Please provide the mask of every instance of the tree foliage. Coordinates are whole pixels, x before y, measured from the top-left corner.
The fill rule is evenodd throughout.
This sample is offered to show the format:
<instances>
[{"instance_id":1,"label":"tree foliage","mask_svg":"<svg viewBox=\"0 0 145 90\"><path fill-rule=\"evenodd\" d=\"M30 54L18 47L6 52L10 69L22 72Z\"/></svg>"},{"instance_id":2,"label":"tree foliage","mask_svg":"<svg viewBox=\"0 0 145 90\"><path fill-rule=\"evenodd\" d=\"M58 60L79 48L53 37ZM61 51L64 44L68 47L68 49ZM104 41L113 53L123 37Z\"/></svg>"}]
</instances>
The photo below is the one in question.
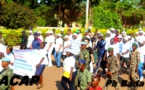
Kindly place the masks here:
<instances>
[{"instance_id":1,"label":"tree foliage","mask_svg":"<svg viewBox=\"0 0 145 90\"><path fill-rule=\"evenodd\" d=\"M5 5L2 7L2 14L0 16L0 24L8 28L16 29L18 28L25 27L23 28L28 28L30 26L34 26L36 22L37 18L33 11L26 7L27 6L22 6L15 3L9 3Z\"/></svg>"}]
</instances>

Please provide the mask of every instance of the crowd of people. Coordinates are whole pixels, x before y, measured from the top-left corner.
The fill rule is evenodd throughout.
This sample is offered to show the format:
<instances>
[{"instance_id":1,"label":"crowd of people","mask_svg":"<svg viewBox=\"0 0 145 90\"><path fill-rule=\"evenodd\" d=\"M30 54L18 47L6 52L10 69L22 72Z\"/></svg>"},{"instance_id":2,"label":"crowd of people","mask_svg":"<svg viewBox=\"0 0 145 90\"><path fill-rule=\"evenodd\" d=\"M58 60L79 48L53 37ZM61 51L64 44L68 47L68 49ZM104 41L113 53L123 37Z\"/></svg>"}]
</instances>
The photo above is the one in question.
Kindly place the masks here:
<instances>
[{"instance_id":1,"label":"crowd of people","mask_svg":"<svg viewBox=\"0 0 145 90\"><path fill-rule=\"evenodd\" d=\"M73 34L70 28L69 30L68 28L66 36L64 32L63 28L58 35L55 33L55 29L47 31L45 39L42 35L41 31L37 32L32 32L30 29L29 33L28 31L29 35L27 38L26 31L22 31L20 49L36 49L40 50L41 56L42 54L41 59L36 66L36 75L39 75L40 77L39 83L37 89L39 89L43 87L43 78L42 73L46 66L50 67L53 66L52 59L51 55L53 55L56 62L57 69L58 68L63 67L64 72L63 72L61 80L61 84L64 89L65 90L108 90L108 86L107 85L106 87L104 82L104 87L99 87L100 77L102 75L106 75L106 81L109 80L114 80L117 82L119 81L118 78L120 75L124 74L124 71L128 72L130 82L143 81L144 78L143 75L145 56L144 50L145 48L144 46L145 42L145 34L142 28L140 28L138 32L135 33L135 35L127 35L125 31L121 32L120 31L113 28L111 28L107 31L105 35L103 35L100 31L96 30L96 32L92 33L90 28L83 32L82 34L81 30L77 30ZM8 48L7 53L8 58L10 58L9 65L10 63L10 69L14 62L14 59L12 51L12 47L6 47ZM117 90L121 89L120 88L120 87L119 83L118 83L115 88ZM130 90L137 90L138 87L131 87ZM102 69L102 73L98 72L100 65ZM4 42L2 38L0 38L0 43Z\"/></svg>"}]
</instances>

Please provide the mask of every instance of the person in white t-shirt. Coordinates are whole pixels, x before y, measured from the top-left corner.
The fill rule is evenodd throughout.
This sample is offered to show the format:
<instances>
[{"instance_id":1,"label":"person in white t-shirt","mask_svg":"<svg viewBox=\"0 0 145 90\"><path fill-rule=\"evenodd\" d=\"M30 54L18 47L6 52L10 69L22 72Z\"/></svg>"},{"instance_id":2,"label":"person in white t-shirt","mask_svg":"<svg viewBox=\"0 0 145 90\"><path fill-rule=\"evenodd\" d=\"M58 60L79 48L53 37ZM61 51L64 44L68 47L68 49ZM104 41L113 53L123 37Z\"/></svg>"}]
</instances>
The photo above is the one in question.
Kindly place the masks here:
<instances>
[{"instance_id":1,"label":"person in white t-shirt","mask_svg":"<svg viewBox=\"0 0 145 90\"><path fill-rule=\"evenodd\" d=\"M75 61L76 61L74 57L73 58L73 53L71 49L67 49L66 54L67 57L65 59L63 63L64 72L61 79L61 85L63 86L64 90L74 90L74 81L76 76ZM69 87L67 85L68 83Z\"/></svg>"},{"instance_id":2,"label":"person in white t-shirt","mask_svg":"<svg viewBox=\"0 0 145 90\"><path fill-rule=\"evenodd\" d=\"M54 33L52 31L48 31L46 32L47 36L45 40L45 42L47 42L45 46L45 50L47 51L47 55L49 56L47 56L49 60L49 62L48 66L52 66L52 61L51 56L53 48L54 40L53 36L50 34Z\"/></svg>"},{"instance_id":3,"label":"person in white t-shirt","mask_svg":"<svg viewBox=\"0 0 145 90\"><path fill-rule=\"evenodd\" d=\"M40 30L38 33L38 37L43 43L43 38L42 33Z\"/></svg>"},{"instance_id":4,"label":"person in white t-shirt","mask_svg":"<svg viewBox=\"0 0 145 90\"><path fill-rule=\"evenodd\" d=\"M62 59L64 60L66 57L66 52L69 48L70 50L70 44L69 37L66 35L64 38L65 42L64 40L63 50L62 54L63 53Z\"/></svg>"},{"instance_id":5,"label":"person in white t-shirt","mask_svg":"<svg viewBox=\"0 0 145 90\"><path fill-rule=\"evenodd\" d=\"M125 68L129 67L129 59L130 47L131 47L128 42L128 37L124 37L126 38L123 38L123 43L121 55L122 57L122 63Z\"/></svg>"},{"instance_id":6,"label":"person in white t-shirt","mask_svg":"<svg viewBox=\"0 0 145 90\"><path fill-rule=\"evenodd\" d=\"M111 33L109 29L106 34L107 34L107 37L105 39L106 43L105 46L106 51L107 50L110 43L111 35Z\"/></svg>"},{"instance_id":7,"label":"person in white t-shirt","mask_svg":"<svg viewBox=\"0 0 145 90\"><path fill-rule=\"evenodd\" d=\"M111 38L114 38L116 34L115 33L115 28L110 28L111 34Z\"/></svg>"},{"instance_id":8,"label":"person in white t-shirt","mask_svg":"<svg viewBox=\"0 0 145 90\"><path fill-rule=\"evenodd\" d=\"M40 45L40 48L42 49L39 49L40 57L39 61L37 62L35 75L40 77L40 80L39 78L37 89L39 89L43 87L43 75L42 74L45 68L45 65L49 64L48 63L48 61L46 59L46 50L44 49L46 42L42 42Z\"/></svg>"},{"instance_id":9,"label":"person in white t-shirt","mask_svg":"<svg viewBox=\"0 0 145 90\"><path fill-rule=\"evenodd\" d=\"M9 65L10 69L13 69L13 66L15 58L13 52L13 47L12 46L8 46L6 49L6 53L7 53L6 57L10 59L10 61L11 61Z\"/></svg>"},{"instance_id":10,"label":"person in white t-shirt","mask_svg":"<svg viewBox=\"0 0 145 90\"><path fill-rule=\"evenodd\" d=\"M55 51L54 56L57 63L57 67L58 67L62 66L60 64L62 51L63 49L63 41L61 37L61 34L57 34L56 37Z\"/></svg>"},{"instance_id":11,"label":"person in white t-shirt","mask_svg":"<svg viewBox=\"0 0 145 90\"><path fill-rule=\"evenodd\" d=\"M29 35L28 39L27 48L33 48L31 46L34 39L33 32L31 31L29 31Z\"/></svg>"},{"instance_id":12,"label":"person in white t-shirt","mask_svg":"<svg viewBox=\"0 0 145 90\"><path fill-rule=\"evenodd\" d=\"M138 68L139 78L140 76L140 81L143 81L143 72L142 68L144 63L145 63L144 61L145 53L144 51L145 49L143 40L141 40L140 39L139 44L140 48L139 46L138 50L140 54L141 59L140 57L140 63Z\"/></svg>"},{"instance_id":13,"label":"person in white t-shirt","mask_svg":"<svg viewBox=\"0 0 145 90\"><path fill-rule=\"evenodd\" d=\"M82 41L82 36L80 32L80 30L76 30L76 34L78 35L77 38L79 41Z\"/></svg>"},{"instance_id":14,"label":"person in white t-shirt","mask_svg":"<svg viewBox=\"0 0 145 90\"><path fill-rule=\"evenodd\" d=\"M71 48L73 51L74 57L76 57L79 53L80 51L81 41L77 40L77 34L75 34L77 33L73 34L73 39L71 41Z\"/></svg>"}]
</instances>

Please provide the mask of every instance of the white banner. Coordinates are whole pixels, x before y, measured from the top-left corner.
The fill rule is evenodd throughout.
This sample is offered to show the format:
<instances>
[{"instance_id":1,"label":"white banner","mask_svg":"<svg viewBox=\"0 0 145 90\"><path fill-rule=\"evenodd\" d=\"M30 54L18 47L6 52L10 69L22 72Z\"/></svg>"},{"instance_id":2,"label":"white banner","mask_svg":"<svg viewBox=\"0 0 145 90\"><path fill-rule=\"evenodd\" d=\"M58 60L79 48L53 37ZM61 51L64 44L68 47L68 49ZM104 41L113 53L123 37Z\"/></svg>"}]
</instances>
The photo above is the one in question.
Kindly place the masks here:
<instances>
[{"instance_id":1,"label":"white banner","mask_svg":"<svg viewBox=\"0 0 145 90\"><path fill-rule=\"evenodd\" d=\"M35 75L36 67L36 63L37 65L40 59L39 55L38 50L14 50L15 59L13 67L13 73L16 74L23 76L29 76L30 79L33 75Z\"/></svg>"}]
</instances>

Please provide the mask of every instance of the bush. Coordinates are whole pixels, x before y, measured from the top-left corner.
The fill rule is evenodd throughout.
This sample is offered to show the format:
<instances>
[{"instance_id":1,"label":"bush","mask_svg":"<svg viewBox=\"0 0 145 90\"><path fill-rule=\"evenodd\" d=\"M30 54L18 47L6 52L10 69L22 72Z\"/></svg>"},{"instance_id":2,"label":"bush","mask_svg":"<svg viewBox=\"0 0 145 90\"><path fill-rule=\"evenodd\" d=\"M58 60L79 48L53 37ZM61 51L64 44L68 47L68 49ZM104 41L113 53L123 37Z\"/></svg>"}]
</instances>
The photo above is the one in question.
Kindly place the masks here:
<instances>
[{"instance_id":1,"label":"bush","mask_svg":"<svg viewBox=\"0 0 145 90\"><path fill-rule=\"evenodd\" d=\"M8 29L2 28L1 30L3 34L3 36L5 43L7 43L9 45L16 46L14 45L19 45L21 40L20 38L22 30L25 30L21 28L22 29L13 30L15 29ZM52 30L52 28L45 27L43 28L34 28L33 32L34 31L41 31L44 38L45 41L46 34L47 29L48 30ZM133 34L138 31L138 29L134 30L129 29L125 31L128 33L126 34ZM106 35L106 31L109 29L98 29L102 34L103 32L104 37ZM72 34L73 33L79 28L73 28L72 30ZM60 33L60 30L62 30L58 28L57 30L56 28L56 33ZM64 28L64 32L66 35L67 31L67 28ZM84 33L85 29L83 28L81 28L82 33ZM94 28L90 31L95 32L95 28ZM144 30L145 32L145 27Z\"/></svg>"},{"instance_id":2,"label":"bush","mask_svg":"<svg viewBox=\"0 0 145 90\"><path fill-rule=\"evenodd\" d=\"M20 5L16 3L9 3L5 5L2 7L2 14L0 16L0 23L1 25L6 27L9 28L16 29L24 27L22 28L28 28L30 26L35 26L35 24L37 20L37 18L34 12L25 6Z\"/></svg>"}]
</instances>

